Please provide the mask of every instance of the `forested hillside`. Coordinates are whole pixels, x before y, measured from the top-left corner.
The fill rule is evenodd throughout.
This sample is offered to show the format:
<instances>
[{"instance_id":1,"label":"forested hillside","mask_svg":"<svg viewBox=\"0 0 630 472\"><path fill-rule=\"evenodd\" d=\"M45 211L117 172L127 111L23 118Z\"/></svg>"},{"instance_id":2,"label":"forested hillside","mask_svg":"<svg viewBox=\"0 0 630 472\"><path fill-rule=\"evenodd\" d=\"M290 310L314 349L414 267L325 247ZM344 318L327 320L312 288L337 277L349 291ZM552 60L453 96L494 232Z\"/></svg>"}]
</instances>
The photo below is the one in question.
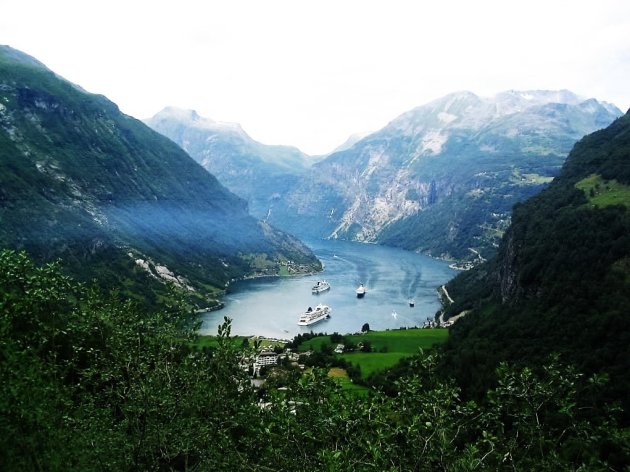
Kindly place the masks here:
<instances>
[{"instance_id":1,"label":"forested hillside","mask_svg":"<svg viewBox=\"0 0 630 472\"><path fill-rule=\"evenodd\" d=\"M216 305L218 293L230 279L255 274L275 274L318 270L321 266L311 252L297 240L248 215L246 202L231 193L176 145L137 120L120 112L116 105L102 96L90 94L58 76L36 60L4 45L0 50L0 247L26 250L39 261L47 261L60 257L68 271L83 280L97 279L104 286L120 290L132 298L155 305L168 295L171 286L186 293L191 301L201 307Z\"/></svg>"},{"instance_id":2,"label":"forested hillside","mask_svg":"<svg viewBox=\"0 0 630 472\"><path fill-rule=\"evenodd\" d=\"M217 348L202 351L189 347L194 335L188 314L174 307L157 312L144 312L135 305L82 286L64 276L56 265L35 266L24 253L1 251L0 262L0 469L7 472L28 470L67 471L213 470L218 471L260 470L265 471L422 471L451 470L622 471L628 460L623 431L616 424L615 415L599 405L600 380L582 377L562 360L551 358L537 371L499 366L496 387L486 390L478 402L463 401L458 386L436 370L436 355L419 355L408 362L409 371L392 382L393 397L375 390L368 396L345 395L323 369L289 371L280 388L253 389L239 362L252 353L231 341L227 322L220 328Z\"/></svg>"},{"instance_id":3,"label":"forested hillside","mask_svg":"<svg viewBox=\"0 0 630 472\"><path fill-rule=\"evenodd\" d=\"M560 353L561 358L573 363L583 372L609 377L603 402L621 401L628 422L630 374L630 115L626 114L607 128L587 136L576 144L561 172L547 190L514 208L512 224L501 244L498 256L486 264L459 276L448 284L448 290L455 302L447 308L447 317L470 310L453 328L448 344L448 363L456 369L459 382L472 394L488 385L499 360L515 360L536 366L552 352Z\"/></svg>"}]
</instances>

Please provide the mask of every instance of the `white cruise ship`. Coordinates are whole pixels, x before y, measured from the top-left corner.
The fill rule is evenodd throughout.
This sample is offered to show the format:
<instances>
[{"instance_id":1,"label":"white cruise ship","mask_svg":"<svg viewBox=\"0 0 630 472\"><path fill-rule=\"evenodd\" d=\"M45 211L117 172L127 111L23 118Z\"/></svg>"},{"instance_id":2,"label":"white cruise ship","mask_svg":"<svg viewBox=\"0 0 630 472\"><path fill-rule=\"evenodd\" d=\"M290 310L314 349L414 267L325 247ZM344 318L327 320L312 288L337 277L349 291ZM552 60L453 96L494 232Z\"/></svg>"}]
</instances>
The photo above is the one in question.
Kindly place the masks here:
<instances>
[{"instance_id":1,"label":"white cruise ship","mask_svg":"<svg viewBox=\"0 0 630 472\"><path fill-rule=\"evenodd\" d=\"M321 281L317 281L317 282L312 288L312 294L317 294L321 293L330 289L330 285L327 281L323 280Z\"/></svg>"},{"instance_id":2,"label":"white cruise ship","mask_svg":"<svg viewBox=\"0 0 630 472\"><path fill-rule=\"evenodd\" d=\"M329 318L331 310L329 306L320 304L318 304L314 309L310 307L302 314L300 316L298 323L298 325L303 326L307 326L318 322L325 319Z\"/></svg>"}]
</instances>

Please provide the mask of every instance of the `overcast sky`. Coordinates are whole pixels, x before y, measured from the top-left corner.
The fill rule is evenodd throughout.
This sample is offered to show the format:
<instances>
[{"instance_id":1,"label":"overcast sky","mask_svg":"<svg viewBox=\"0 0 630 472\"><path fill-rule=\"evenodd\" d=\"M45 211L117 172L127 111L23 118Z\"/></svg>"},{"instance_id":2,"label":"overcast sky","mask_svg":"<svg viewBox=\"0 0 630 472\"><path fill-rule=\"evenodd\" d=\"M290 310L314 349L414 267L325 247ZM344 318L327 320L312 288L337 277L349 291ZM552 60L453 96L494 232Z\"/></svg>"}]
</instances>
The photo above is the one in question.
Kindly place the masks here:
<instances>
[{"instance_id":1,"label":"overcast sky","mask_svg":"<svg viewBox=\"0 0 630 472\"><path fill-rule=\"evenodd\" d=\"M568 89L584 96L612 102L625 112L630 106L630 1L626 0L496 0L375 1L365 0L222 0L124 0L0 0L0 44L8 44L37 58L54 71L91 92L103 94L119 105L123 112L146 119L168 105L194 109L203 116L220 121L239 122L252 137L266 144L292 144L310 154L327 153L355 132L375 131L403 112L454 91L469 90L485 97L507 89Z\"/></svg>"}]
</instances>

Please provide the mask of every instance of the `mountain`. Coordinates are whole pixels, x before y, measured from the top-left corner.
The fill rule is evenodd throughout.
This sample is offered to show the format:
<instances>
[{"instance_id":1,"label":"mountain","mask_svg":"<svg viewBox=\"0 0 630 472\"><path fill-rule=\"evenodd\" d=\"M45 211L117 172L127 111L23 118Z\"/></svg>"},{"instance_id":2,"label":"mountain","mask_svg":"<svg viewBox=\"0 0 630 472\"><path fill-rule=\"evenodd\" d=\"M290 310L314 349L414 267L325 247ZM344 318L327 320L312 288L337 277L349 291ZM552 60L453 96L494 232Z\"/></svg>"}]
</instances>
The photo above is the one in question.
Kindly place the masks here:
<instances>
[{"instance_id":1,"label":"mountain","mask_svg":"<svg viewBox=\"0 0 630 472\"><path fill-rule=\"evenodd\" d=\"M296 177L304 174L316 159L308 156L294 147L286 146L261 144L250 137L239 124L220 122L199 116L195 111L168 107L145 121L150 127L174 141L207 170L218 178L227 188L248 202L252 214L261 217L265 216L271 202L281 197L290 188L296 184Z\"/></svg>"},{"instance_id":2,"label":"mountain","mask_svg":"<svg viewBox=\"0 0 630 472\"><path fill-rule=\"evenodd\" d=\"M213 305L218 292L232 279L248 275L317 270L321 266L309 250L295 239L249 216L245 201L230 192L175 144L137 120L121 113L116 105L102 96L90 94L58 76L34 59L10 47L2 46L0 51L0 245L4 248L24 249L41 261L61 258L68 271L82 280L96 279L108 287L123 287L123 292L144 302L157 303L169 294L169 281L199 306Z\"/></svg>"},{"instance_id":3,"label":"mountain","mask_svg":"<svg viewBox=\"0 0 630 472\"><path fill-rule=\"evenodd\" d=\"M343 143L335 148L330 154L347 150L354 146L358 142L362 139L366 137L372 133L354 133L347 138Z\"/></svg>"},{"instance_id":4,"label":"mountain","mask_svg":"<svg viewBox=\"0 0 630 472\"><path fill-rule=\"evenodd\" d=\"M630 422L628 390L630 381L630 112L605 129L586 136L575 145L557 178L541 193L514 208L511 225L502 240L496 257L472 270L461 274L446 286L453 301L446 309L446 317L468 312L452 328L448 343L448 365L456 369L461 384L476 392L487 380L500 360L518 361L537 366L552 352L559 353L563 362L575 364L580 372L608 377L606 402L620 401L624 407L626 422Z\"/></svg>"},{"instance_id":5,"label":"mountain","mask_svg":"<svg viewBox=\"0 0 630 472\"><path fill-rule=\"evenodd\" d=\"M446 258L481 260L492 255L510 219L512 205L540 191L557 173L572 145L584 135L607 125L621 113L615 106L592 99L585 100L568 91L508 91L491 98L482 98L470 92L455 93L414 109L396 118L381 130L365 137L347 149L334 153L318 163L282 198L275 200L270 208L269 222L292 233L383 243Z\"/></svg>"}]
</instances>

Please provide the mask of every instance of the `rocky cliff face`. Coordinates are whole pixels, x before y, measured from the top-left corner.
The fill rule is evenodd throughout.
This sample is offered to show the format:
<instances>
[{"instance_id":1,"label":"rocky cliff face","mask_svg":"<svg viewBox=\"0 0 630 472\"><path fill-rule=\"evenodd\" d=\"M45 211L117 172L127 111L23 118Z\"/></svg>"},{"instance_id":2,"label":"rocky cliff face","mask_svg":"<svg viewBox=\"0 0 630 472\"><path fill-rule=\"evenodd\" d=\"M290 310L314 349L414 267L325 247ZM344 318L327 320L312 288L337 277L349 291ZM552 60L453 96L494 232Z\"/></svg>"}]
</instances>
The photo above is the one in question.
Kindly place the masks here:
<instances>
[{"instance_id":1,"label":"rocky cliff face","mask_svg":"<svg viewBox=\"0 0 630 472\"><path fill-rule=\"evenodd\" d=\"M557 173L571 147L581 136L607 125L621 112L613 106L591 99L585 100L569 92L532 91L528 92L506 92L491 98L482 98L468 92L453 94L403 114L381 130L360 140L350 148L333 154L313 166L313 170L283 198L274 203L270 222L301 235L306 228L317 236L379 242L430 253L436 256L464 259L482 259L493 253L509 221L512 205L540 191Z\"/></svg>"},{"instance_id":2,"label":"rocky cliff face","mask_svg":"<svg viewBox=\"0 0 630 472\"><path fill-rule=\"evenodd\" d=\"M503 240L504 249L499 268L496 274L496 282L499 287L499 292L503 303L517 299L518 283L517 254L518 250L515 246L514 235L509 231Z\"/></svg>"},{"instance_id":3,"label":"rocky cliff face","mask_svg":"<svg viewBox=\"0 0 630 472\"><path fill-rule=\"evenodd\" d=\"M209 170L216 172L222 182L249 202L252 212L274 225L300 236L344 239L381 243L475 264L494 254L502 235L509 224L512 206L543 189L557 173L574 143L584 135L607 125L621 113L615 106L592 99L583 99L568 91L509 91L490 98L479 97L469 92L452 94L403 114L379 131L355 140L318 162L283 147L267 147L254 142L236 125L220 124L197 116L194 112L166 110L150 120L149 124L185 148Z\"/></svg>"}]
</instances>

